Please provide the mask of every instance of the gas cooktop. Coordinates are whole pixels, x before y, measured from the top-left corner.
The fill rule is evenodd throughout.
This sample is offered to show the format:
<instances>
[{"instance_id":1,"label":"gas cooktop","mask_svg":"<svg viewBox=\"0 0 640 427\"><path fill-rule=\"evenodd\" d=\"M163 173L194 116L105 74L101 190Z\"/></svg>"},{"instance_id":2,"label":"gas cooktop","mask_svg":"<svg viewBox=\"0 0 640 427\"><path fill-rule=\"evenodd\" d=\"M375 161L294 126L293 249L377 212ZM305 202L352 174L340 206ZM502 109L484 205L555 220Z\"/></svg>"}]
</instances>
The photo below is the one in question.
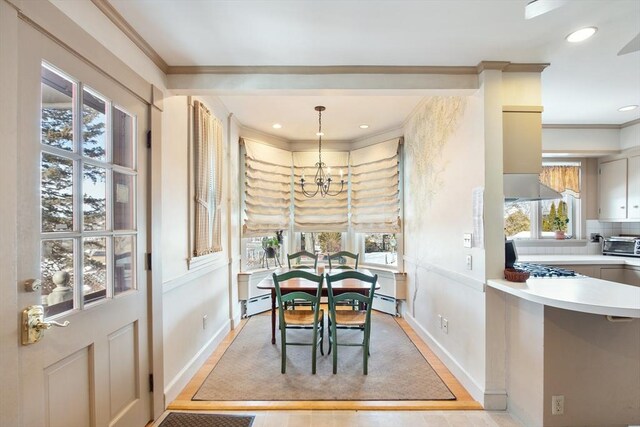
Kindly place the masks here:
<instances>
[{"instance_id":1,"label":"gas cooktop","mask_svg":"<svg viewBox=\"0 0 640 427\"><path fill-rule=\"evenodd\" d=\"M540 278L568 278L585 277L575 272L576 271L561 268L544 265L529 263L514 263L514 268L520 270L529 272L531 277Z\"/></svg>"}]
</instances>

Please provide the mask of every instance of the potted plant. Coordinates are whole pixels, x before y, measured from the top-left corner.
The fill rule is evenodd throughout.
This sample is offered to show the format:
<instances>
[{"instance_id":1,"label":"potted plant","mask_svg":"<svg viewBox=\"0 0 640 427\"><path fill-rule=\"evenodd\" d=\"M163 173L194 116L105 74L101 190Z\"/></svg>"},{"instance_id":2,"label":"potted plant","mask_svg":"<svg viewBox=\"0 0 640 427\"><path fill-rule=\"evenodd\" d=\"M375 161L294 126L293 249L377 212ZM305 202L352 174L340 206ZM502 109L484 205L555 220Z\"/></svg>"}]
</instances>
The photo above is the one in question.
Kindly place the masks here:
<instances>
[{"instance_id":1,"label":"potted plant","mask_svg":"<svg viewBox=\"0 0 640 427\"><path fill-rule=\"evenodd\" d=\"M567 230L567 224L569 224L569 219L565 212L567 211L565 202L561 202L558 206L558 211L553 217L552 222L553 230L555 231L556 239L561 240L565 238L564 234Z\"/></svg>"},{"instance_id":2,"label":"potted plant","mask_svg":"<svg viewBox=\"0 0 640 427\"><path fill-rule=\"evenodd\" d=\"M265 251L267 258L275 258L277 250L279 249L280 243L277 237L264 237L262 241L263 248Z\"/></svg>"}]
</instances>

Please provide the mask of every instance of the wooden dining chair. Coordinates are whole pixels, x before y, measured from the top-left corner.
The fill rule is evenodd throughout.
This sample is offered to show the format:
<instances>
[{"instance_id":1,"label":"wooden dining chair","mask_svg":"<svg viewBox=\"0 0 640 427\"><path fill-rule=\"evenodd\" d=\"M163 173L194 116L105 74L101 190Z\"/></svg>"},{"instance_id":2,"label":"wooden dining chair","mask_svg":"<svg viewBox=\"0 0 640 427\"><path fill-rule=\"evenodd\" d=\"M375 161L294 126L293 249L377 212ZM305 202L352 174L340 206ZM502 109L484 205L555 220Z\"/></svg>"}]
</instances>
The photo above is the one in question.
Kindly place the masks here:
<instances>
[{"instance_id":1,"label":"wooden dining chair","mask_svg":"<svg viewBox=\"0 0 640 427\"><path fill-rule=\"evenodd\" d=\"M303 270L292 270L280 275L274 273L272 277L276 293L281 337L281 373L286 373L286 345L307 345L312 346L312 374L316 374L316 362L317 348L319 344L321 354L323 354L324 312L320 307L320 301L322 293L323 276L314 274ZM297 291L282 293L280 283L293 279L305 279L316 284L316 294L301 291ZM312 340L308 342L287 342L287 329L313 329ZM311 304L308 309L291 310L286 308L287 303L294 300L302 300Z\"/></svg>"},{"instance_id":2,"label":"wooden dining chair","mask_svg":"<svg viewBox=\"0 0 640 427\"><path fill-rule=\"evenodd\" d=\"M328 255L329 269L357 269L359 260L359 254L355 254L347 251L341 251ZM350 258L354 260L354 265L347 264L347 258Z\"/></svg>"},{"instance_id":3,"label":"wooden dining chair","mask_svg":"<svg viewBox=\"0 0 640 427\"><path fill-rule=\"evenodd\" d=\"M288 264L289 269L311 269L316 270L317 266L318 259L318 255L303 250L292 254L287 254L287 258ZM308 260L307 262L313 262L313 265L304 262Z\"/></svg>"},{"instance_id":4,"label":"wooden dining chair","mask_svg":"<svg viewBox=\"0 0 640 427\"><path fill-rule=\"evenodd\" d=\"M333 373L337 374L338 346L363 346L363 374L368 375L368 363L370 344L371 322L371 312L377 279L377 275L372 276L353 270L346 270L345 272L334 275L326 275L329 305L329 325L330 329L329 334L330 352L333 352ZM356 292L346 292L335 295L333 285L339 282L348 279L353 279L371 284L368 295L364 295ZM363 333L362 343L338 342L337 332L338 328L355 329L360 329ZM339 303L344 301L356 301L364 305L364 309L352 310L337 310L336 308Z\"/></svg>"}]
</instances>

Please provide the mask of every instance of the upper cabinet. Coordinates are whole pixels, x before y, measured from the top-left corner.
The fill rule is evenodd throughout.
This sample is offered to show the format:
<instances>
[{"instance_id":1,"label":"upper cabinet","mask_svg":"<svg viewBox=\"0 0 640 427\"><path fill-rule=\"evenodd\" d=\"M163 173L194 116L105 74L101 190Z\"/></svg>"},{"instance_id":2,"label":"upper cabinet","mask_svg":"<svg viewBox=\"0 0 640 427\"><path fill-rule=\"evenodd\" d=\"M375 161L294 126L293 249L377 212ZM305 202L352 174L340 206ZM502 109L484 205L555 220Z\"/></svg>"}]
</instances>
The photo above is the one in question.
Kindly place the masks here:
<instances>
[{"instance_id":1,"label":"upper cabinet","mask_svg":"<svg viewBox=\"0 0 640 427\"><path fill-rule=\"evenodd\" d=\"M541 120L542 106L503 106L503 173L508 174L539 174L542 169L541 161L542 157L542 129Z\"/></svg>"},{"instance_id":2,"label":"upper cabinet","mask_svg":"<svg viewBox=\"0 0 640 427\"><path fill-rule=\"evenodd\" d=\"M631 219L640 220L640 155L629 157L628 162L628 218Z\"/></svg>"},{"instance_id":3,"label":"upper cabinet","mask_svg":"<svg viewBox=\"0 0 640 427\"><path fill-rule=\"evenodd\" d=\"M640 220L640 155L636 155L628 158L623 158L601 162L599 166L599 220L619 221L628 220Z\"/></svg>"}]
</instances>

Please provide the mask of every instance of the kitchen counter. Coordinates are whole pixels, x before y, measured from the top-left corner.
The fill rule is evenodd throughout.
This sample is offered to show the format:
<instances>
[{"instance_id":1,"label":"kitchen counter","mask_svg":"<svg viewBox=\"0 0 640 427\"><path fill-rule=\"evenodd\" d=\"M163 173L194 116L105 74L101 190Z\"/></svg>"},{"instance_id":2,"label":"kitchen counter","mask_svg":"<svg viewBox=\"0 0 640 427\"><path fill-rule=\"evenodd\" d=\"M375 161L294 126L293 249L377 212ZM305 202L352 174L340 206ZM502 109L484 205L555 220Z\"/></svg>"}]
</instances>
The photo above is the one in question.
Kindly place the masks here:
<instances>
[{"instance_id":1,"label":"kitchen counter","mask_svg":"<svg viewBox=\"0 0 640 427\"><path fill-rule=\"evenodd\" d=\"M525 283L512 282L502 279L488 280L487 285L493 288L532 302L548 306L585 313L640 318L640 287L631 286L599 279L585 277L583 278L530 278ZM536 256L536 262L543 262ZM575 258L571 258L571 262L576 263ZM618 258L606 256L602 258ZM559 256L549 256L555 259Z\"/></svg>"},{"instance_id":2,"label":"kitchen counter","mask_svg":"<svg viewBox=\"0 0 640 427\"><path fill-rule=\"evenodd\" d=\"M581 264L588 265L627 265L629 266L640 267L640 258L636 257L610 256L608 255L518 255L518 262L525 262L550 265L561 265L572 264L577 265Z\"/></svg>"}]
</instances>

